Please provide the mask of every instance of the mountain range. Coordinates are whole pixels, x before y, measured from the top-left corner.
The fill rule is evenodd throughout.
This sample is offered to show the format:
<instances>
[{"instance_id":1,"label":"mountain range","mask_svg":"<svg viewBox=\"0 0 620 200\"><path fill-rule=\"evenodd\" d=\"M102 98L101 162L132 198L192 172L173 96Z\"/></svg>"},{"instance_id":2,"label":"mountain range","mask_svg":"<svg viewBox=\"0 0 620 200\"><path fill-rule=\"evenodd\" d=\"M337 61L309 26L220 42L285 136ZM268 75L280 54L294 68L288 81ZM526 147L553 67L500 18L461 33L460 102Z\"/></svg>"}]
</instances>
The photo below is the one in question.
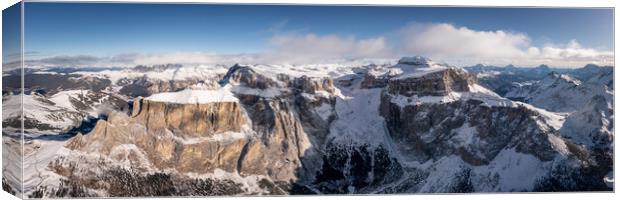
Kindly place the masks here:
<instances>
[{"instance_id":1,"label":"mountain range","mask_svg":"<svg viewBox=\"0 0 620 200\"><path fill-rule=\"evenodd\" d=\"M394 64L350 66L342 65L227 65L200 66L164 65L123 68L80 69L46 68L26 70L24 96L20 95L19 72L3 72L3 190L31 197L201 196L210 195L365 194L494 192L613 191L613 68L591 65L576 69L557 69L542 65L535 68L474 66L462 68L416 56L403 58ZM21 102L23 97L24 151L20 151ZM5 162L23 157L24 162Z\"/></svg>"}]
</instances>

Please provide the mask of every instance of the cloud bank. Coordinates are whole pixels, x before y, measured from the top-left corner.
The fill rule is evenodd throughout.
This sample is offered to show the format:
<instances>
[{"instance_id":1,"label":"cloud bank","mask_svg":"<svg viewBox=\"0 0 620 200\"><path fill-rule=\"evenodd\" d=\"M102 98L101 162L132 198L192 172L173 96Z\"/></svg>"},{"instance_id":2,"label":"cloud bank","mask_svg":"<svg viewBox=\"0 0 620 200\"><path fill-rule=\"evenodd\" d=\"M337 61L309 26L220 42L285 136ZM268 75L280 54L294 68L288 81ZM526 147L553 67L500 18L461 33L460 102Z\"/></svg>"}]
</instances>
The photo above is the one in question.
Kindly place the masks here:
<instances>
[{"instance_id":1,"label":"cloud bank","mask_svg":"<svg viewBox=\"0 0 620 200\"><path fill-rule=\"evenodd\" d=\"M457 27L453 25L443 23L441 24L412 24L405 27L398 32L398 41L400 52L407 54L419 54L446 61L466 64L483 63L500 65L511 64L530 66L542 64L547 64L553 66L578 67L590 63L609 65L613 64L614 51L604 51L582 47L575 39L564 45L554 45L548 44L541 47L533 46L528 36L522 33L507 32L502 30L490 31L478 31L463 27Z\"/></svg>"},{"instance_id":2,"label":"cloud bank","mask_svg":"<svg viewBox=\"0 0 620 200\"><path fill-rule=\"evenodd\" d=\"M313 64L345 62L362 59L370 60L375 59L397 59L403 56L421 55L452 64L464 66L481 63L485 64L500 65L513 64L519 66L534 66L542 64L559 67L581 67L589 63L604 65L613 65L614 59L614 52L584 47L575 40L562 45L547 44L542 46L533 46L531 40L526 34L501 30L487 31L481 31L445 23L412 23L397 30L392 31L385 35L368 38L357 38L353 36L327 35L320 35L313 33L285 32L274 32L272 36L266 40L265 49L262 53L254 54L223 54L199 52L186 52L155 54L122 54L104 57L100 57L84 55L65 56L56 56L39 59L27 60L25 66L126 66L163 64L168 63L191 64L232 64L236 63L257 64ZM18 63L4 63L4 67L19 66Z\"/></svg>"},{"instance_id":3,"label":"cloud bank","mask_svg":"<svg viewBox=\"0 0 620 200\"><path fill-rule=\"evenodd\" d=\"M309 63L331 62L341 60L349 60L373 58L386 58L392 55L391 50L388 46L384 37L380 37L364 39L357 39L353 36L347 37L340 37L336 35L330 35L320 36L311 33L307 34L288 33L286 34L275 34L269 41L270 48L264 55L266 61L294 63L296 64Z\"/></svg>"}]
</instances>

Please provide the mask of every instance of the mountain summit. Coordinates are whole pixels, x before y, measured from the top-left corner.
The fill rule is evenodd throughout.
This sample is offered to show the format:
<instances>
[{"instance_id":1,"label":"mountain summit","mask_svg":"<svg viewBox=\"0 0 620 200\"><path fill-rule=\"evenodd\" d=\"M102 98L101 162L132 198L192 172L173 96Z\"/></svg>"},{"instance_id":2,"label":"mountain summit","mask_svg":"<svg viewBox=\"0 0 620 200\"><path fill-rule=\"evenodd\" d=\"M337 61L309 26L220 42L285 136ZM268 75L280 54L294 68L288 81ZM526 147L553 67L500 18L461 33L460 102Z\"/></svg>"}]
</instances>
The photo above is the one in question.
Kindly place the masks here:
<instances>
[{"instance_id":1,"label":"mountain summit","mask_svg":"<svg viewBox=\"0 0 620 200\"><path fill-rule=\"evenodd\" d=\"M404 57L398 60L398 64L410 65L417 66L432 66L433 63L432 60L426 57L420 56L414 56L412 57Z\"/></svg>"}]
</instances>

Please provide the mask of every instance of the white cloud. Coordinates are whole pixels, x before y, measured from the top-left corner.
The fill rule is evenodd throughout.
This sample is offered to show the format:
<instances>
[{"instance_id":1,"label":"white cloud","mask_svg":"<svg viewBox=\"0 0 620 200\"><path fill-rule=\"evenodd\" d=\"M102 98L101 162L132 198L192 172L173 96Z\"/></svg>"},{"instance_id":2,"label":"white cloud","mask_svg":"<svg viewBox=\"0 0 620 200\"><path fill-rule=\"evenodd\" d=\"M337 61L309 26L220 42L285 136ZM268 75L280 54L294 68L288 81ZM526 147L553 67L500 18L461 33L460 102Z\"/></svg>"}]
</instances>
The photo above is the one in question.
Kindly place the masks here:
<instances>
[{"instance_id":1,"label":"white cloud","mask_svg":"<svg viewBox=\"0 0 620 200\"><path fill-rule=\"evenodd\" d=\"M456 65L471 65L479 63L499 65L514 64L518 66L536 66L542 64L561 67L581 67L589 63L605 65L613 65L614 59L614 51L605 51L584 47L574 39L563 45L547 44L540 46L533 45L526 34L501 30L483 31L441 23L427 24L413 23L395 31L395 34L360 39L353 36L325 35L292 31L288 32L274 31L272 36L267 40L264 52L257 54L224 54L197 52L186 52L155 54L122 54L104 57L86 56L58 56L26 61L26 66L126 66L164 64L168 63L191 64L226 64L230 65L235 63L256 64L310 64L344 62L359 59L397 59L402 56L422 55L437 60ZM4 63L4 67L19 63Z\"/></svg>"},{"instance_id":2,"label":"white cloud","mask_svg":"<svg viewBox=\"0 0 620 200\"><path fill-rule=\"evenodd\" d=\"M494 58L513 57L523 56L522 48L530 44L528 37L523 34L505 32L500 30L496 31L477 31L469 29L465 27L458 27L448 24L413 24L406 27L400 32L401 36L402 48L406 52L421 54L425 54L433 57L437 56L442 57L480 57Z\"/></svg>"},{"instance_id":3,"label":"white cloud","mask_svg":"<svg viewBox=\"0 0 620 200\"><path fill-rule=\"evenodd\" d=\"M342 37L334 35L321 36L313 34L303 34L291 33L283 34L277 33L270 40L266 51L260 54L222 54L203 52L183 52L152 54L123 54L99 57L86 55L60 56L54 56L41 59L33 59L25 61L26 66L31 67L70 66L72 67L81 66L107 67L111 66L120 67L132 67L138 65L151 65L172 63L179 64L208 64L212 65L221 64L231 65L236 63L251 64L313 64L343 62L353 60L361 59L384 58L392 55L383 37L364 39L359 40L353 37ZM5 63L5 68L9 68L8 66L18 67L18 63L12 64Z\"/></svg>"},{"instance_id":4,"label":"white cloud","mask_svg":"<svg viewBox=\"0 0 620 200\"><path fill-rule=\"evenodd\" d=\"M415 24L406 26L398 32L396 40L401 53L406 55L413 54L425 55L433 58L465 65L478 63L499 64L512 64L530 66L544 64L556 66L581 67L588 63L592 63L609 65L613 64L613 52L582 47L576 40L571 40L567 45L557 46L548 44L539 48L532 45L528 36L522 33L509 32L501 30L491 31L479 31L444 23L438 24Z\"/></svg>"},{"instance_id":5,"label":"white cloud","mask_svg":"<svg viewBox=\"0 0 620 200\"><path fill-rule=\"evenodd\" d=\"M231 65L237 63L255 63L260 60L260 56L253 54L236 54L232 55L200 52L177 52L175 53L145 54L121 54L110 56L93 56L87 55L53 56L40 59L27 59L25 63L25 67L133 67L137 65L148 65L167 64L171 63L176 64L208 64L212 65L221 64ZM11 69L19 67L20 62L3 63L4 69Z\"/></svg>"},{"instance_id":6,"label":"white cloud","mask_svg":"<svg viewBox=\"0 0 620 200\"><path fill-rule=\"evenodd\" d=\"M140 64L145 65L150 65L166 63L193 64L227 64L231 65L237 63L252 63L257 60L258 56L253 54L236 54L232 55L224 54L209 53L199 52L178 52L176 53L153 54L139 55L135 56L133 60L134 65Z\"/></svg>"},{"instance_id":7,"label":"white cloud","mask_svg":"<svg viewBox=\"0 0 620 200\"><path fill-rule=\"evenodd\" d=\"M368 59L373 58L383 58L390 55L390 50L387 45L385 37L380 37L365 39L357 39L354 37L342 37L335 35L327 35L321 36L311 33L305 34L291 33L275 34L269 41L269 50L264 54L266 62L283 62L297 64L332 62L336 60Z\"/></svg>"}]
</instances>

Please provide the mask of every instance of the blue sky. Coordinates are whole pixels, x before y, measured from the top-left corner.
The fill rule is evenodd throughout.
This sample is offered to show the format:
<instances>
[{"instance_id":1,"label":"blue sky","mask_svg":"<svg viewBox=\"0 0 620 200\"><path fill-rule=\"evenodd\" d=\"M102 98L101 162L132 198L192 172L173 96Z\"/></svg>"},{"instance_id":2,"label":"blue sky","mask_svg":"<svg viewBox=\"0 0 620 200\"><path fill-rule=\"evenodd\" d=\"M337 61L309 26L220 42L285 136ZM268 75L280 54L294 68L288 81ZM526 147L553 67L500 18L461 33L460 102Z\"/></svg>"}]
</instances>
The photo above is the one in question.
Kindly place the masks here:
<instances>
[{"instance_id":1,"label":"blue sky","mask_svg":"<svg viewBox=\"0 0 620 200\"><path fill-rule=\"evenodd\" d=\"M2 36L3 44L2 42L3 54L3 59L9 59L14 60L20 58L19 53L21 50L20 41L21 43L21 23L20 19L21 15L21 8L18 3L12 6L3 10L2 27L3 32Z\"/></svg>"},{"instance_id":2,"label":"blue sky","mask_svg":"<svg viewBox=\"0 0 620 200\"><path fill-rule=\"evenodd\" d=\"M314 42L329 40L328 35L353 46L360 46L364 40L380 39L375 46L385 46L389 51L382 51L375 55L418 53L450 57L454 52L445 53L433 48L401 48L404 38L412 24L426 24L420 29L443 30L445 29L432 29L433 25L446 23L455 28L456 35L462 33L464 39L469 39L467 29L479 35L473 37L483 40L487 32L494 34L490 39L492 45L498 36L501 44L509 43L519 49L519 54L525 54L534 46L539 53L546 47L565 49L577 42L580 49L608 52L613 51L613 9L505 8L406 7L334 6L217 5L191 4L178 5L170 4L115 4L37 3L25 3L25 51L36 52L39 57L69 55L111 56L125 53L154 54L189 52L205 52L221 54L259 53L288 50L277 45L290 45L291 40L300 39ZM457 56L482 55L481 62L490 55L483 53L457 51ZM343 49L341 54L351 56L346 51L355 49ZM374 52L354 55L374 56ZM317 40L308 40L308 36L316 36ZM507 39L503 37L503 33L511 34ZM307 51L321 51L319 47ZM278 43L273 41L289 41L289 43ZM465 32L458 30L466 27ZM281 36L290 36L283 40Z\"/></svg>"}]
</instances>

